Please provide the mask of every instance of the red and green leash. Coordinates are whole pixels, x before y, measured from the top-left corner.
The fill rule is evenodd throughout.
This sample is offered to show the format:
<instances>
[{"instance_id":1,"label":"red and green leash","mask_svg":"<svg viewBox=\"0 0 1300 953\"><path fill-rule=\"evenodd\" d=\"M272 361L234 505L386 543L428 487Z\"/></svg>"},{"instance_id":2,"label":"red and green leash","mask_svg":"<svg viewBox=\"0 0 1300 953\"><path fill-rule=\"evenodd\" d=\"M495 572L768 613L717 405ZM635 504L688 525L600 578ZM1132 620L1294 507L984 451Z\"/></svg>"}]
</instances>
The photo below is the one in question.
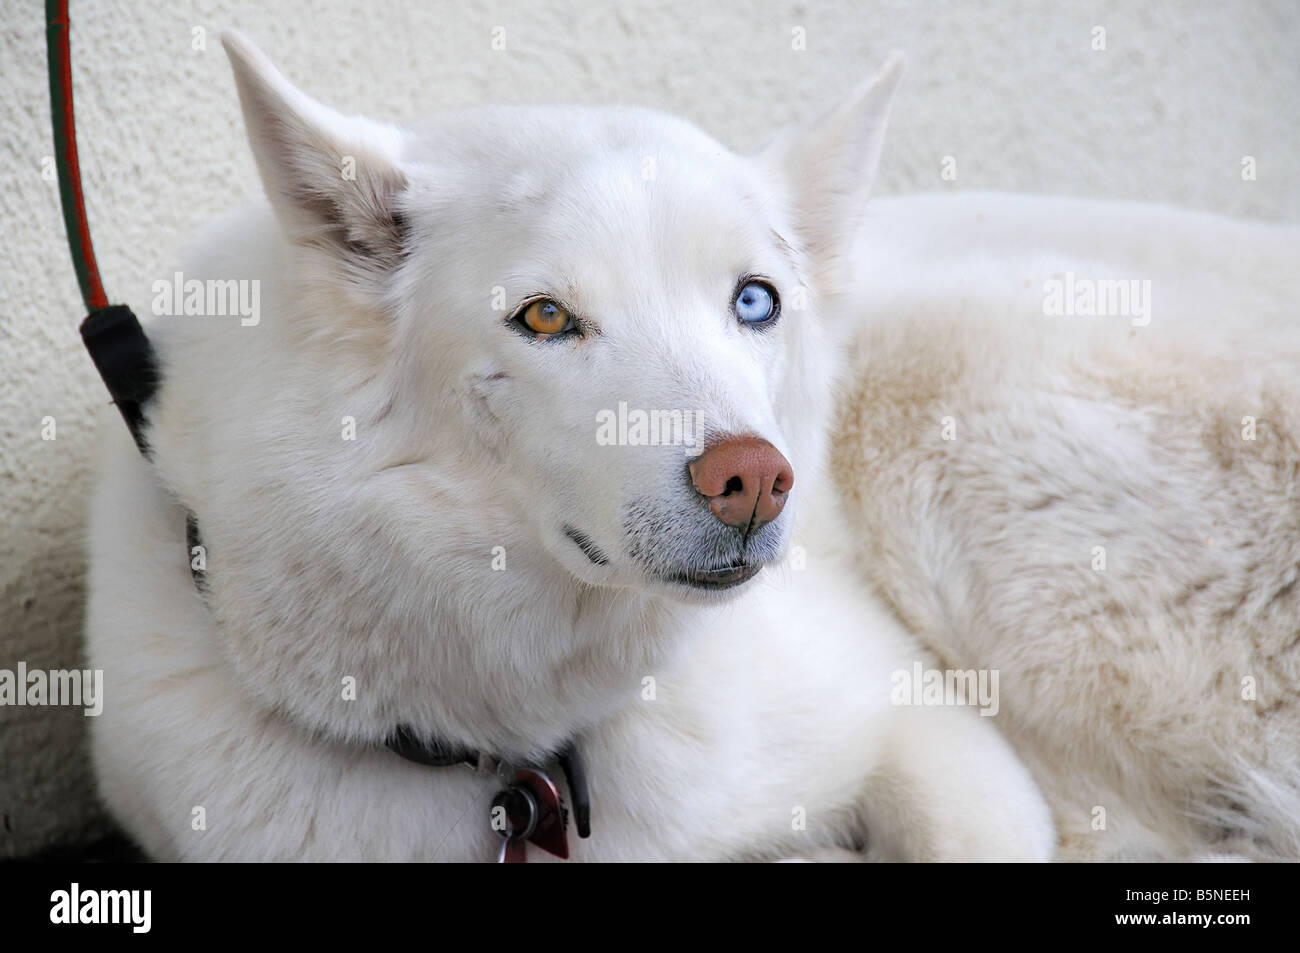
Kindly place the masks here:
<instances>
[{"instance_id":1,"label":"red and green leash","mask_svg":"<svg viewBox=\"0 0 1300 953\"><path fill-rule=\"evenodd\" d=\"M89 313L79 331L95 364L142 454L150 455L144 433L143 409L157 389L158 373L154 351L138 320L126 305L110 304L103 286L93 248L81 182L74 113L72 64L70 48L70 23L67 0L46 0L47 44L51 110L60 196L68 243L83 302Z\"/></svg>"}]
</instances>

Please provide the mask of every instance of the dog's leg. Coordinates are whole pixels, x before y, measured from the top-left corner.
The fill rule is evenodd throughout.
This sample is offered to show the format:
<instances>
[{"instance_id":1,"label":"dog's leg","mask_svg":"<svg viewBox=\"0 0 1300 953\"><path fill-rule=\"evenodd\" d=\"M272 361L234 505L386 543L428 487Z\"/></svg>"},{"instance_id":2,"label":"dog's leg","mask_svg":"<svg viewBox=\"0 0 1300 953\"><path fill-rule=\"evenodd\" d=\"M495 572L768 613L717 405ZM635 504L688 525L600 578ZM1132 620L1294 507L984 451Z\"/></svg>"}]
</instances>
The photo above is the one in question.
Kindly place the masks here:
<instances>
[{"instance_id":1,"label":"dog's leg","mask_svg":"<svg viewBox=\"0 0 1300 953\"><path fill-rule=\"evenodd\" d=\"M1052 858L1056 838L1050 811L1030 775L992 723L972 709L957 707L900 707L895 709L882 759L870 776L864 808L871 859L918 861L1046 861Z\"/></svg>"}]
</instances>

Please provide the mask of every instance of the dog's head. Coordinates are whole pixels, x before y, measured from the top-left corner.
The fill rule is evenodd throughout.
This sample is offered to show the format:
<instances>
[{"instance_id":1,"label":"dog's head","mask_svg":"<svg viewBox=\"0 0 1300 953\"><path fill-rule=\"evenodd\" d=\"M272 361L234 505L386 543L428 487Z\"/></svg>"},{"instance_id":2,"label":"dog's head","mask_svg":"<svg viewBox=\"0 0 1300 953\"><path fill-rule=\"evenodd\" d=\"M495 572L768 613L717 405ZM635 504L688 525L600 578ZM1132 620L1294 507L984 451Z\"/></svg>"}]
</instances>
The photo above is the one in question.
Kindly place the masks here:
<instances>
[{"instance_id":1,"label":"dog's head","mask_svg":"<svg viewBox=\"0 0 1300 953\"><path fill-rule=\"evenodd\" d=\"M686 122L648 111L620 108L488 108L445 114L406 131L339 115L298 92L245 40L227 37L258 167L283 230L301 253L294 262L302 286L321 303L302 346L347 340L365 363L369 400L383 399L383 414L372 413L374 463L416 468L472 458L478 492L524 527L569 574L590 585L649 588L686 599L737 586L782 555L801 489L817 471L831 364L822 321L879 156L888 108L901 68L896 58L840 108L809 127L786 130L758 156L737 156Z\"/></svg>"}]
</instances>

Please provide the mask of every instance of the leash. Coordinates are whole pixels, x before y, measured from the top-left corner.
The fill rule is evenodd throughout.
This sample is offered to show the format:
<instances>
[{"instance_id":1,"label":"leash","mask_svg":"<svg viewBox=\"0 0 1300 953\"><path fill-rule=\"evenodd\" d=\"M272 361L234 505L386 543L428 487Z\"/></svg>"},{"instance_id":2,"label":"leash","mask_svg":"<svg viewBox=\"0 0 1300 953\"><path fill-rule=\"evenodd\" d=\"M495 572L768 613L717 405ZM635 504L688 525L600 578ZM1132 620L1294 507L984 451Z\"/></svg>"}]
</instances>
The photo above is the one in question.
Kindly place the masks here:
<instances>
[{"instance_id":1,"label":"leash","mask_svg":"<svg viewBox=\"0 0 1300 953\"><path fill-rule=\"evenodd\" d=\"M46 29L51 111L61 204L70 253L87 314L80 327L81 338L141 454L148 460L153 456L144 434L144 408L157 393L160 377L156 353L134 313L125 304L110 304L101 280L84 203L75 128L68 0L46 0ZM521 862L526 859L525 846L529 842L562 858L569 857L565 832L570 817L555 785L539 768L527 767L512 769L501 760L437 739L420 739L402 725L386 740L387 748L410 761L432 767L466 764L478 770L493 761L507 786L492 801L491 825L503 838L500 861ZM590 802L585 770L575 742L570 742L556 754L572 798L577 831L581 838L590 837ZM190 552L200 541L196 516L189 512L185 526ZM194 583L201 595L207 590L206 574L190 565Z\"/></svg>"},{"instance_id":2,"label":"leash","mask_svg":"<svg viewBox=\"0 0 1300 953\"><path fill-rule=\"evenodd\" d=\"M134 314L126 305L109 303L98 270L84 204L75 130L68 0L46 0L47 47L52 120L61 203L70 251L85 307L90 312L80 326L80 336L141 453L148 459L151 453L143 434L143 407L154 396L158 385L158 367L155 352Z\"/></svg>"}]
</instances>

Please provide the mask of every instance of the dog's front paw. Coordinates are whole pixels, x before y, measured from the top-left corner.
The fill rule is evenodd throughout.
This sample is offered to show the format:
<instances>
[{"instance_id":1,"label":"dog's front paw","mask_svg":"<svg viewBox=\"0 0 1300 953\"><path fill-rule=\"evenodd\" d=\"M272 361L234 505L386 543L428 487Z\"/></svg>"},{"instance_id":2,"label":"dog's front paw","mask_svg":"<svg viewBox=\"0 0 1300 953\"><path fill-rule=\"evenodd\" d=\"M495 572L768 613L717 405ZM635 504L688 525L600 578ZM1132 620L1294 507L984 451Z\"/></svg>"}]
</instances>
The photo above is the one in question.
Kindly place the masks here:
<instances>
[{"instance_id":1,"label":"dog's front paw","mask_svg":"<svg viewBox=\"0 0 1300 953\"><path fill-rule=\"evenodd\" d=\"M969 710L957 708L902 709L891 742L891 755L878 769L865 806L869 825L869 838L888 859L915 861L1044 862L1053 859L1057 840L1050 810L1025 766L989 722Z\"/></svg>"}]
</instances>

